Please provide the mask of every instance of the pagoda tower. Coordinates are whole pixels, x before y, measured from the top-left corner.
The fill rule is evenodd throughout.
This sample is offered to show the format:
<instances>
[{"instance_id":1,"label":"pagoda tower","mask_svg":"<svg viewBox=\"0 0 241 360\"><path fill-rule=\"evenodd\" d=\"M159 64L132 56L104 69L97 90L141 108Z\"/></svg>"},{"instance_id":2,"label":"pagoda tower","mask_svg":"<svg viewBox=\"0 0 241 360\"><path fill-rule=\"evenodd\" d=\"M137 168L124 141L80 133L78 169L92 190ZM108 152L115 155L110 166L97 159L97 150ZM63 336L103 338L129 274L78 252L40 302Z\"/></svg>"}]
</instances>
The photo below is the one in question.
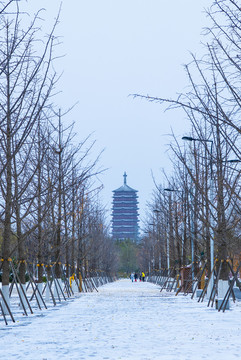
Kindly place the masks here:
<instances>
[{"instance_id":1,"label":"pagoda tower","mask_svg":"<svg viewBox=\"0 0 241 360\"><path fill-rule=\"evenodd\" d=\"M137 195L138 191L133 189L127 185L127 181L126 180L127 176L125 171L124 176L124 184L119 188L113 191L113 197L112 220L112 233L113 239L118 240L122 240L129 239L137 241L139 236L138 215L138 197Z\"/></svg>"}]
</instances>

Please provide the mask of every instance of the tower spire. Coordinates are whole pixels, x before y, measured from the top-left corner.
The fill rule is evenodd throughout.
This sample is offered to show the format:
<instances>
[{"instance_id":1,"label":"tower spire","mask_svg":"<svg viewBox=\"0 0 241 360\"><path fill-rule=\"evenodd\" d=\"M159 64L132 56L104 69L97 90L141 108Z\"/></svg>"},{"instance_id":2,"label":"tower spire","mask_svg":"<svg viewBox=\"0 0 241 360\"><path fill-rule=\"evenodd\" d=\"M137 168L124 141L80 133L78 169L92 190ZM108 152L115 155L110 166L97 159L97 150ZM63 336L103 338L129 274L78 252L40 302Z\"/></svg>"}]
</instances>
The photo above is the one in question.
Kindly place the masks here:
<instances>
[{"instance_id":1,"label":"tower spire","mask_svg":"<svg viewBox=\"0 0 241 360\"><path fill-rule=\"evenodd\" d=\"M126 181L127 175L125 171L123 176L124 178L124 185L126 185Z\"/></svg>"}]
</instances>

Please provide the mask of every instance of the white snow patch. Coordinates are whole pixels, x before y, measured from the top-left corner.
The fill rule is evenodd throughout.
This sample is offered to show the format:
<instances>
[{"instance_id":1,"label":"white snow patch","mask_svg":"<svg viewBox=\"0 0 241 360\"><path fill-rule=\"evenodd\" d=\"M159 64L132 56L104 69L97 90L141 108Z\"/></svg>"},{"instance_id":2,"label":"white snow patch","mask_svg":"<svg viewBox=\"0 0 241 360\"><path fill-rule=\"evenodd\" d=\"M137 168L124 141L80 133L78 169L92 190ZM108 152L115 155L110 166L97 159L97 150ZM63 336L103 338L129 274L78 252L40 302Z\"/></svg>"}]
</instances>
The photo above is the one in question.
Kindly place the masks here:
<instances>
[{"instance_id":1,"label":"white snow patch","mask_svg":"<svg viewBox=\"0 0 241 360\"><path fill-rule=\"evenodd\" d=\"M64 302L53 308L41 311L35 310L34 315L18 318L16 324L10 323L7 327L1 320L0 327L0 342L1 354L4 359L47 360L64 359L68 360L107 359L115 360L119 359L128 360L191 360L208 359L231 360L240 358L240 323L241 303L232 304L232 310L223 313L207 306L207 302L198 303L196 299L191 300L189 296L178 295L168 292L160 292L160 287L150 283L134 282L127 280L120 280L99 288L99 292L83 293L80 297Z\"/></svg>"}]
</instances>

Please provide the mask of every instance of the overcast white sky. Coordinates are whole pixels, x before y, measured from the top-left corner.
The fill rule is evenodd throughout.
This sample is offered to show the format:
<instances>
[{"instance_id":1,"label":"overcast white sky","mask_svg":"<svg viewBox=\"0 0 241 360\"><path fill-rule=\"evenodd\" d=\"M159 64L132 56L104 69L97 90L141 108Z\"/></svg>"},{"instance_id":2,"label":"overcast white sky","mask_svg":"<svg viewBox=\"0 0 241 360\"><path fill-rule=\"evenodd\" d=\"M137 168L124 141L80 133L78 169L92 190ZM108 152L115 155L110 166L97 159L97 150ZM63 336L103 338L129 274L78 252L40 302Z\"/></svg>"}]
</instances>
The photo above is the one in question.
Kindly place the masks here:
<instances>
[{"instance_id":1,"label":"overcast white sky","mask_svg":"<svg viewBox=\"0 0 241 360\"><path fill-rule=\"evenodd\" d=\"M151 175L152 170L158 183L162 181L162 167L168 171L170 167L167 151L170 140L171 126L177 137L188 133L188 125L185 121L182 112L164 112L164 107L128 96L129 94L138 93L152 96L173 97L188 84L182 65L190 61L189 51L196 53L202 52L200 44L202 27L207 23L203 9L210 4L210 0L94 0L63 0L60 22L56 33L62 37L63 43L58 51L67 55L58 62L59 70L64 72L58 86L63 91L56 99L56 104L65 109L79 100L78 104L65 121L73 119L76 123L76 131L80 140L94 131L93 137L97 140L96 150L92 153L93 159L101 149L105 149L101 160L102 166L110 169L100 178L104 185L102 196L104 204L110 209L112 198L112 191L123 184L123 174L126 170L128 185L139 190L140 212L142 218L144 217L145 205L148 200L154 187ZM41 5L45 8L48 22L56 13L61 0L40 1L28 0L28 9Z\"/></svg>"}]
</instances>

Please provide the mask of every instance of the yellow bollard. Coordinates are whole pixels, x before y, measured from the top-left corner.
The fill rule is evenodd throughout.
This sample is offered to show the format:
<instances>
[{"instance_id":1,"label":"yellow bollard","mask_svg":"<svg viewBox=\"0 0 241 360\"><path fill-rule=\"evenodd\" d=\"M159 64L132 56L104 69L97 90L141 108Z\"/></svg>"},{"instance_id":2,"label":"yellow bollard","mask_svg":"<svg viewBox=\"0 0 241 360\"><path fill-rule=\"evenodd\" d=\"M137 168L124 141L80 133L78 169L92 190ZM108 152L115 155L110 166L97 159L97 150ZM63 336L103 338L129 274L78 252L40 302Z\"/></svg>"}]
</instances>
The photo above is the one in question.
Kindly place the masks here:
<instances>
[{"instance_id":1,"label":"yellow bollard","mask_svg":"<svg viewBox=\"0 0 241 360\"><path fill-rule=\"evenodd\" d=\"M72 282L74 279L74 273L69 279L70 286L72 289Z\"/></svg>"}]
</instances>

